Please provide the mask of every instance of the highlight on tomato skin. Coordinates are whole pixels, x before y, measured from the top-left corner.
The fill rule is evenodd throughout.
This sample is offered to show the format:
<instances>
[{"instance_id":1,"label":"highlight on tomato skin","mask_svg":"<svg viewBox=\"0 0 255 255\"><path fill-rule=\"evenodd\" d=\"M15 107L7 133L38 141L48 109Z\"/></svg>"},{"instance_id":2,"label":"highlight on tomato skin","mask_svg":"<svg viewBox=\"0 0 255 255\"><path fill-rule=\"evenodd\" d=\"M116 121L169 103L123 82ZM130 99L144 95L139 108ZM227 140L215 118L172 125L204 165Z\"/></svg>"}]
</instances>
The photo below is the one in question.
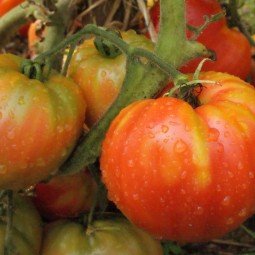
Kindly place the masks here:
<instances>
[{"instance_id":1,"label":"highlight on tomato skin","mask_svg":"<svg viewBox=\"0 0 255 255\"><path fill-rule=\"evenodd\" d=\"M255 213L255 151L254 147L255 139L255 91L253 86L236 77L225 73L207 72L200 74L200 79L216 81L220 84L203 83L204 88L199 95L200 106L194 109L187 103L177 98L167 97L139 101L128 106L115 118L107 132L102 148L100 163L103 181L107 187L109 199L115 203L125 216L135 224L158 238L177 241L183 243L208 241L220 237L233 230Z\"/></svg>"},{"instance_id":2,"label":"highlight on tomato skin","mask_svg":"<svg viewBox=\"0 0 255 255\"><path fill-rule=\"evenodd\" d=\"M249 74L251 66L251 59L250 54L251 50L251 46L247 38L239 31L235 28L228 28L225 17L212 23L203 30L198 37L197 41L205 45L209 49L215 51L216 55L216 61L209 61L205 62L202 68L203 71L212 71L225 72L239 77L245 80ZM186 20L188 24L194 27L198 27L204 24L205 21L204 16L209 16L224 12L217 0L200 0L196 1L190 0L186 0ZM150 10L151 20L157 33L159 30L159 22L160 16L159 1ZM196 58L189 62L185 63L180 69L181 72L188 73L194 72L202 59L200 58ZM192 33L187 27L186 33L188 38L191 38Z\"/></svg>"}]
</instances>

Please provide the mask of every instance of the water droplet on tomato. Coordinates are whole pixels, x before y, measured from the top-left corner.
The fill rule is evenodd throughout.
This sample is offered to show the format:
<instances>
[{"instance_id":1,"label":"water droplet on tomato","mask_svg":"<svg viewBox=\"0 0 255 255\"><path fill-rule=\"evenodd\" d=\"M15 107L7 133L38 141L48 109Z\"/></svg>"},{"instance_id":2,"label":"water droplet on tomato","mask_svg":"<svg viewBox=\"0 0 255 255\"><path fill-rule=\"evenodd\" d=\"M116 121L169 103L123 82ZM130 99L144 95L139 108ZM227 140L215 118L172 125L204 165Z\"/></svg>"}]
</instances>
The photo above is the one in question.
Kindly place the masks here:
<instances>
[{"instance_id":1,"label":"water droplet on tomato","mask_svg":"<svg viewBox=\"0 0 255 255\"><path fill-rule=\"evenodd\" d=\"M7 166L2 164L0 166L0 174L5 174L7 171Z\"/></svg>"},{"instance_id":2,"label":"water droplet on tomato","mask_svg":"<svg viewBox=\"0 0 255 255\"><path fill-rule=\"evenodd\" d=\"M174 145L174 151L177 153L184 153L182 152L186 151L187 147L187 145L184 141L180 140L178 140Z\"/></svg>"},{"instance_id":3,"label":"water droplet on tomato","mask_svg":"<svg viewBox=\"0 0 255 255\"><path fill-rule=\"evenodd\" d=\"M222 201L222 205L224 206L228 206L230 203L230 196L228 196L224 197L224 199Z\"/></svg>"},{"instance_id":4,"label":"water droplet on tomato","mask_svg":"<svg viewBox=\"0 0 255 255\"><path fill-rule=\"evenodd\" d=\"M222 153L224 152L224 148L223 144L219 143L218 142L216 148L217 152Z\"/></svg>"},{"instance_id":5,"label":"water droplet on tomato","mask_svg":"<svg viewBox=\"0 0 255 255\"><path fill-rule=\"evenodd\" d=\"M46 165L46 164L43 158L38 158L36 162L36 164L38 167L42 167Z\"/></svg>"},{"instance_id":6,"label":"water droplet on tomato","mask_svg":"<svg viewBox=\"0 0 255 255\"><path fill-rule=\"evenodd\" d=\"M218 130L214 128L210 128L209 133L209 139L208 137L209 141L217 141L219 137L220 134Z\"/></svg>"},{"instance_id":7,"label":"water droplet on tomato","mask_svg":"<svg viewBox=\"0 0 255 255\"><path fill-rule=\"evenodd\" d=\"M15 135L15 132L13 128L12 130L8 131L7 136L7 138L11 140L14 139Z\"/></svg>"},{"instance_id":8,"label":"water droplet on tomato","mask_svg":"<svg viewBox=\"0 0 255 255\"><path fill-rule=\"evenodd\" d=\"M234 223L234 219L230 217L230 218L227 219L226 222L227 225L232 225Z\"/></svg>"},{"instance_id":9,"label":"water droplet on tomato","mask_svg":"<svg viewBox=\"0 0 255 255\"><path fill-rule=\"evenodd\" d=\"M184 171L181 173L181 179L185 179L187 177L187 173L188 172Z\"/></svg>"},{"instance_id":10,"label":"water droplet on tomato","mask_svg":"<svg viewBox=\"0 0 255 255\"><path fill-rule=\"evenodd\" d=\"M238 214L239 217L245 217L247 214L247 210L248 209L244 208L243 209L242 208Z\"/></svg>"},{"instance_id":11,"label":"water droplet on tomato","mask_svg":"<svg viewBox=\"0 0 255 255\"><path fill-rule=\"evenodd\" d=\"M133 194L133 196L132 196L134 200L138 200L139 199L139 195L137 194Z\"/></svg>"},{"instance_id":12,"label":"water droplet on tomato","mask_svg":"<svg viewBox=\"0 0 255 255\"><path fill-rule=\"evenodd\" d=\"M129 165L127 166L131 168L134 167L134 161L130 159L131 160L128 160L127 164Z\"/></svg>"},{"instance_id":13,"label":"water droplet on tomato","mask_svg":"<svg viewBox=\"0 0 255 255\"><path fill-rule=\"evenodd\" d=\"M229 131L225 131L224 133L224 137L229 137L230 136L230 132Z\"/></svg>"},{"instance_id":14,"label":"water droplet on tomato","mask_svg":"<svg viewBox=\"0 0 255 255\"><path fill-rule=\"evenodd\" d=\"M240 160L237 165L237 169L240 170L244 169L244 166L242 162Z\"/></svg>"},{"instance_id":15,"label":"water droplet on tomato","mask_svg":"<svg viewBox=\"0 0 255 255\"><path fill-rule=\"evenodd\" d=\"M150 134L148 134L150 138L155 138L155 137L154 133L150 132L148 133Z\"/></svg>"},{"instance_id":16,"label":"water droplet on tomato","mask_svg":"<svg viewBox=\"0 0 255 255\"><path fill-rule=\"evenodd\" d=\"M60 125L58 125L57 128L57 132L62 133L64 131L64 127Z\"/></svg>"},{"instance_id":17,"label":"water droplet on tomato","mask_svg":"<svg viewBox=\"0 0 255 255\"><path fill-rule=\"evenodd\" d=\"M228 171L228 175L231 179L232 178L234 177L234 173L232 171Z\"/></svg>"},{"instance_id":18,"label":"water droplet on tomato","mask_svg":"<svg viewBox=\"0 0 255 255\"><path fill-rule=\"evenodd\" d=\"M248 174L249 178L253 179L254 177L254 172L250 171Z\"/></svg>"},{"instance_id":19,"label":"water droplet on tomato","mask_svg":"<svg viewBox=\"0 0 255 255\"><path fill-rule=\"evenodd\" d=\"M21 105L25 104L24 96L20 96L18 100L18 104Z\"/></svg>"},{"instance_id":20,"label":"water droplet on tomato","mask_svg":"<svg viewBox=\"0 0 255 255\"><path fill-rule=\"evenodd\" d=\"M169 129L170 128L166 125L162 125L161 128L162 133L167 133Z\"/></svg>"},{"instance_id":21,"label":"water droplet on tomato","mask_svg":"<svg viewBox=\"0 0 255 255\"><path fill-rule=\"evenodd\" d=\"M202 215L204 212L204 208L200 206L199 205L196 209L195 214L198 215Z\"/></svg>"}]
</instances>

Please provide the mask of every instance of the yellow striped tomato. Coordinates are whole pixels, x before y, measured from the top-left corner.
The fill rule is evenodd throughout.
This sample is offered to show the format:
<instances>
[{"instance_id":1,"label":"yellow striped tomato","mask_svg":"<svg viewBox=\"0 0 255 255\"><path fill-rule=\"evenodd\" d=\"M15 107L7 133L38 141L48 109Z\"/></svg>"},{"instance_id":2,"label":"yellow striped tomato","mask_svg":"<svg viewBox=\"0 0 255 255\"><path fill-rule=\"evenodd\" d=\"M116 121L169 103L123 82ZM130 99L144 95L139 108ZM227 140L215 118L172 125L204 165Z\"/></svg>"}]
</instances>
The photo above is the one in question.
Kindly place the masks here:
<instances>
[{"instance_id":1,"label":"yellow striped tomato","mask_svg":"<svg viewBox=\"0 0 255 255\"><path fill-rule=\"evenodd\" d=\"M202 91L198 96L200 105L194 109L185 101L172 97L164 97L136 102L123 109L112 123L107 133L102 147L101 166L103 181L106 185L109 193L109 197L128 218L140 227L159 238L168 239L183 242L192 242L207 241L221 236L237 227L255 212L255 90L251 85L234 76L225 73L207 72L200 75L200 79L216 81L217 84L204 83Z\"/></svg>"}]
</instances>

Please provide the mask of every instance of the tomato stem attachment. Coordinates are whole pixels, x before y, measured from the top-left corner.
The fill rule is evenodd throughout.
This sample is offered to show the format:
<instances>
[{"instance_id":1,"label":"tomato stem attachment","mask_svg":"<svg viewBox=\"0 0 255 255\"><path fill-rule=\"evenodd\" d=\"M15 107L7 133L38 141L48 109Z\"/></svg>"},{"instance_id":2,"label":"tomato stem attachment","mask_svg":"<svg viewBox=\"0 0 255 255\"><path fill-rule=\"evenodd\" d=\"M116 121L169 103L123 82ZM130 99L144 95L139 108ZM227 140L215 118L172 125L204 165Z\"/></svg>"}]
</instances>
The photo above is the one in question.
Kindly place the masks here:
<instances>
[{"instance_id":1,"label":"tomato stem attachment","mask_svg":"<svg viewBox=\"0 0 255 255\"><path fill-rule=\"evenodd\" d=\"M184 83L188 81L188 77L177 70L182 64L188 60L198 56L203 57L208 57L209 53L205 46L199 43L188 41L186 35L185 4L185 0L172 0L170 1L160 1L160 7L162 11L160 26L160 34L155 49L155 54L143 49L136 48L126 43L113 33L109 33L104 29L96 27L92 25L88 25L75 34L64 41L53 50L39 56L39 58L43 58L53 54L56 49L60 50L67 43L82 39L85 33L91 33L110 41L118 47L123 53L127 55L126 75L119 94L117 98L98 122L91 128L89 133L81 139L68 159L60 168L60 174L68 174L80 171L86 166L95 162L100 155L101 151L101 145L104 139L106 132L112 121L123 108L132 103L141 99L152 98L158 95L169 81L172 80L176 83L180 82ZM174 36L169 41L169 35ZM141 61L144 57L146 61ZM179 48L183 50L175 50Z\"/></svg>"}]
</instances>

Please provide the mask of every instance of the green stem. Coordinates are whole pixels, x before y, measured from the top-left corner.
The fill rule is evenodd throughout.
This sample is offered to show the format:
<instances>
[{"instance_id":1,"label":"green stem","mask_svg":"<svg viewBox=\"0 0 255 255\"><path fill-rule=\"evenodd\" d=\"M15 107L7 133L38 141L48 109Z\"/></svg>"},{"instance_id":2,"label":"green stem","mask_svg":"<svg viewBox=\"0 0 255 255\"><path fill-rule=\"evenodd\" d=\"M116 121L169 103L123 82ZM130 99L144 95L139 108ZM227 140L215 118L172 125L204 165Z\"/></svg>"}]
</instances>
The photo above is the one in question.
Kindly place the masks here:
<instances>
[{"instance_id":1,"label":"green stem","mask_svg":"<svg viewBox=\"0 0 255 255\"><path fill-rule=\"evenodd\" d=\"M59 43L64 40L66 33L66 29L71 18L71 14L73 13L69 6L70 6L70 0L58 0L56 4L56 10L52 16L49 16L49 21L51 24L49 27L48 25L46 30L45 28L45 38L44 40L38 48L43 52L46 52L50 50L54 47ZM50 58L51 64L53 68L60 71L62 66L62 64L61 66L63 54L62 53L60 54L56 54L56 58Z\"/></svg>"},{"instance_id":2,"label":"green stem","mask_svg":"<svg viewBox=\"0 0 255 255\"><path fill-rule=\"evenodd\" d=\"M172 0L170 1L160 1L160 32L157 43L156 48L156 54L161 58L171 65L178 69L180 67L186 62L191 59L198 56L203 57L210 57L212 52L209 52L205 46L198 42L194 41L189 41L186 36L186 29L185 6L185 0Z\"/></svg>"}]
</instances>

